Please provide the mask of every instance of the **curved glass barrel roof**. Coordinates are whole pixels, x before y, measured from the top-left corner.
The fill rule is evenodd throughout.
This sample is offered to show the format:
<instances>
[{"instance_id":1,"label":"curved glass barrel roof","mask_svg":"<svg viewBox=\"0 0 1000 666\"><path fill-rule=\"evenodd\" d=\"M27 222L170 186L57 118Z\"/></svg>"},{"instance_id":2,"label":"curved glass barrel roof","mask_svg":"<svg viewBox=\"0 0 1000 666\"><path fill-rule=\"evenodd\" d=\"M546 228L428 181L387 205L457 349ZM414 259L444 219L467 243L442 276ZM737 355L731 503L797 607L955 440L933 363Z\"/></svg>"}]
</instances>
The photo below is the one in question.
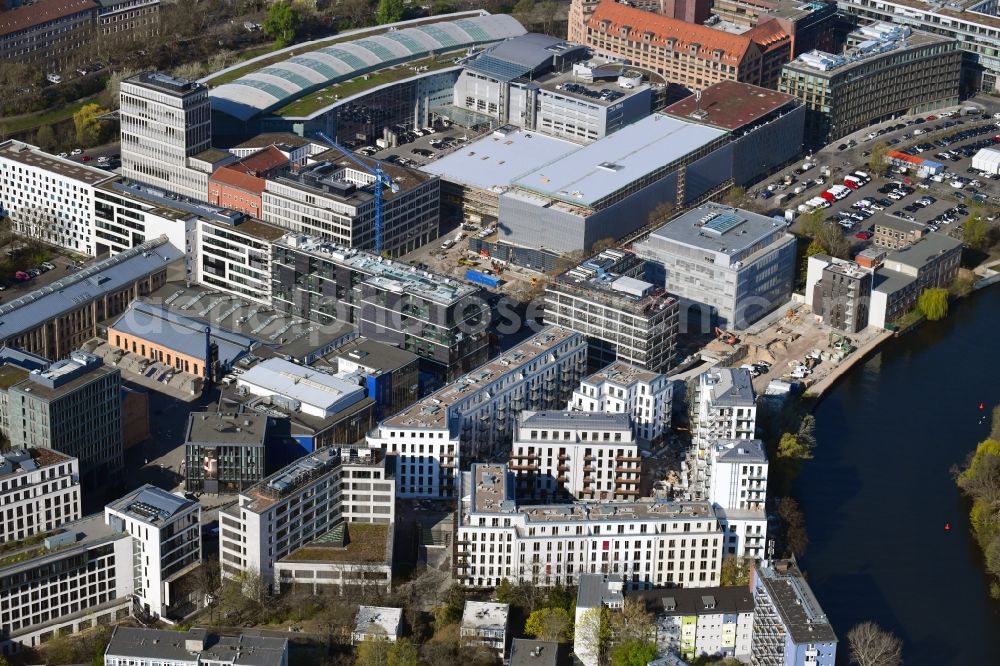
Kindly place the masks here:
<instances>
[{"instance_id":1,"label":"curved glass barrel roof","mask_svg":"<svg viewBox=\"0 0 1000 666\"><path fill-rule=\"evenodd\" d=\"M245 121L258 114L282 107L318 89L393 65L426 57L432 54L479 46L522 35L526 32L519 22L509 15L485 15L400 29L339 43L291 57L287 60L269 65L211 90L210 94L212 108Z\"/></svg>"}]
</instances>

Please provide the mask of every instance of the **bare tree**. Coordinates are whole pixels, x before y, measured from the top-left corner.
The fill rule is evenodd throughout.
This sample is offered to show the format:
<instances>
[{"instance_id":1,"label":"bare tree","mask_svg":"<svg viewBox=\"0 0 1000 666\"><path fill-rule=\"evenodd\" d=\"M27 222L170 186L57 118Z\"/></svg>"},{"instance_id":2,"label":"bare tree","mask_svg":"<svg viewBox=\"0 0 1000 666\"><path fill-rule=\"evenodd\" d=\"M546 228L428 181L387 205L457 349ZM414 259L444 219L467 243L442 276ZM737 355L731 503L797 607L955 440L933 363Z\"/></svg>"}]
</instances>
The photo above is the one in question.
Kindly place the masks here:
<instances>
[{"instance_id":1,"label":"bare tree","mask_svg":"<svg viewBox=\"0 0 1000 666\"><path fill-rule=\"evenodd\" d=\"M868 621L855 626L847 634L851 663L861 666L897 666L902 663L902 642L892 633L883 629L873 622Z\"/></svg>"}]
</instances>

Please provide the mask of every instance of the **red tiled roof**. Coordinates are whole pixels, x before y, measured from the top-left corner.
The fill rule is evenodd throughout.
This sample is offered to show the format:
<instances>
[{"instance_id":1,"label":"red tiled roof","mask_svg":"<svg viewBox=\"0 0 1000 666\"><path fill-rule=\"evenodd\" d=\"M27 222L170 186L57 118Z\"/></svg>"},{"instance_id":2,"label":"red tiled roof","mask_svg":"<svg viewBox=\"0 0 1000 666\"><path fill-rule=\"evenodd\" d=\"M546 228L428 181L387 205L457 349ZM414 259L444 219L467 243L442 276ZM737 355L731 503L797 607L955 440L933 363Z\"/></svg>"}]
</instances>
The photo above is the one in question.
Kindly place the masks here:
<instances>
[{"instance_id":1,"label":"red tiled roof","mask_svg":"<svg viewBox=\"0 0 1000 666\"><path fill-rule=\"evenodd\" d=\"M210 181L232 186L258 195L262 194L265 188L266 180L234 168L235 164L218 168L210 177Z\"/></svg>"},{"instance_id":2,"label":"red tiled roof","mask_svg":"<svg viewBox=\"0 0 1000 666\"><path fill-rule=\"evenodd\" d=\"M228 166L228 167L242 172L251 174L258 173L265 173L282 167L288 164L288 158L277 148L272 145L248 156L239 161Z\"/></svg>"},{"instance_id":3,"label":"red tiled roof","mask_svg":"<svg viewBox=\"0 0 1000 666\"><path fill-rule=\"evenodd\" d=\"M98 8L98 3L94 0L41 0L31 5L17 8L0 13L0 35L6 35L45 24L51 21Z\"/></svg>"},{"instance_id":4,"label":"red tiled roof","mask_svg":"<svg viewBox=\"0 0 1000 666\"><path fill-rule=\"evenodd\" d=\"M600 31L602 24L606 22L608 32L621 36L622 28L628 27L633 41L642 42L646 41L661 47L666 46L668 40L674 40L673 50L689 52L690 46L697 44L699 57L712 60L715 50L722 50L721 59L737 64L743 60L752 44L759 43L764 51L789 39L776 20L771 20L746 33L739 35L642 10L610 0L602 0L587 23L592 29Z\"/></svg>"}]
</instances>

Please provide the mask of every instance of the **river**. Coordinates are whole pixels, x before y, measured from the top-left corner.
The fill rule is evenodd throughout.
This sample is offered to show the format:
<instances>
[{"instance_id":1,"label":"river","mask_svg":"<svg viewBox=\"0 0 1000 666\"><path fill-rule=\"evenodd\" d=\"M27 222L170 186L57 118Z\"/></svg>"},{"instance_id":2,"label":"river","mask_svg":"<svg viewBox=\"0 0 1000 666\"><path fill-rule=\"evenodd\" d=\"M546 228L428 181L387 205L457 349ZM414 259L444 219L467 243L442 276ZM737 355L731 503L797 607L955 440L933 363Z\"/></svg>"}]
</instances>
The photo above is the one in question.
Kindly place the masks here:
<instances>
[{"instance_id":1,"label":"river","mask_svg":"<svg viewBox=\"0 0 1000 666\"><path fill-rule=\"evenodd\" d=\"M807 519L811 543L802 562L812 587L841 640L838 663L847 663L846 631L857 623L871 618L903 639L906 666L958 664L963 666L1000 663L1000 603L990 600L981 555L969 531L968 505L960 496L949 472L989 433L989 421L981 419L1000 399L1000 288L993 286L956 306L945 321L925 324L917 330L885 344L880 352L848 373L816 408L818 446L813 460L805 464L796 490Z\"/></svg>"}]
</instances>

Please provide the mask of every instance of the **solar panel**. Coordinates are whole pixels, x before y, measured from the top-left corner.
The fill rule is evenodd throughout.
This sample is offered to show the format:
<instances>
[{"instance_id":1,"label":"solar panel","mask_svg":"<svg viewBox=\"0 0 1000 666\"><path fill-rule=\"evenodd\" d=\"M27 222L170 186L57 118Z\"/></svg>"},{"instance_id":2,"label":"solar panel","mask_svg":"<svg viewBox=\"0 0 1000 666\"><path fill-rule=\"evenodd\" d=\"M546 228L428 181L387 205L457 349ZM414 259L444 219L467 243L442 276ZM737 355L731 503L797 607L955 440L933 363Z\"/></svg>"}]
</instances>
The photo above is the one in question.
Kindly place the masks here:
<instances>
[{"instance_id":1,"label":"solar panel","mask_svg":"<svg viewBox=\"0 0 1000 666\"><path fill-rule=\"evenodd\" d=\"M704 225L703 230L722 235L730 231L744 222L743 218L737 215L730 213L723 213L718 215Z\"/></svg>"}]
</instances>

